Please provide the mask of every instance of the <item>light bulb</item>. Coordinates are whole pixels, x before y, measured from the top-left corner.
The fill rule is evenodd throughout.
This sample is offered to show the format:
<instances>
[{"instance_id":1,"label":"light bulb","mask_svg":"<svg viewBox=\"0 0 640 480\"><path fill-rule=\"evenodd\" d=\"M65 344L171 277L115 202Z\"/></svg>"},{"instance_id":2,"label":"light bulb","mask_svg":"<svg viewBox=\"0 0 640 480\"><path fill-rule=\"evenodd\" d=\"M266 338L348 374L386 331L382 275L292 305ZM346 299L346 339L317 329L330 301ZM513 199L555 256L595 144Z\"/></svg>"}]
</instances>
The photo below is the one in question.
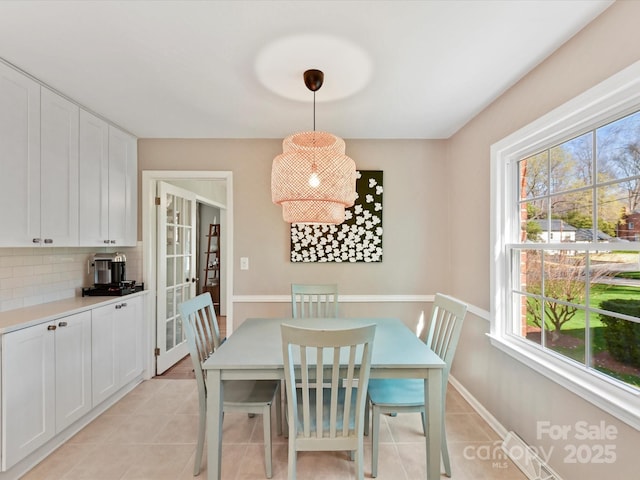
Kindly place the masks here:
<instances>
[{"instance_id":1,"label":"light bulb","mask_svg":"<svg viewBox=\"0 0 640 480\"><path fill-rule=\"evenodd\" d=\"M310 187L315 188L317 188L320 184L320 179L317 173L313 172L310 176L308 182Z\"/></svg>"}]
</instances>

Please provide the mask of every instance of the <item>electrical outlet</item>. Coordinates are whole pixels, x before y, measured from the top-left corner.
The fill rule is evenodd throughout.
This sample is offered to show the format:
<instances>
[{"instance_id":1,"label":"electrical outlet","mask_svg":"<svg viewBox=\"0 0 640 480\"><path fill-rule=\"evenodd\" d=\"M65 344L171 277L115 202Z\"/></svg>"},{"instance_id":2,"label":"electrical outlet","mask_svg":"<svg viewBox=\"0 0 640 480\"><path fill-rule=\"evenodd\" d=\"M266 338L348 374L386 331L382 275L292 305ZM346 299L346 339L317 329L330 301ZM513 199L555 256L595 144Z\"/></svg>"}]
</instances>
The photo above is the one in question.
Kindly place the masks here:
<instances>
[{"instance_id":1,"label":"electrical outlet","mask_svg":"<svg viewBox=\"0 0 640 480\"><path fill-rule=\"evenodd\" d=\"M240 260L240 269L243 270L249 270L249 258L247 257L241 257Z\"/></svg>"}]
</instances>

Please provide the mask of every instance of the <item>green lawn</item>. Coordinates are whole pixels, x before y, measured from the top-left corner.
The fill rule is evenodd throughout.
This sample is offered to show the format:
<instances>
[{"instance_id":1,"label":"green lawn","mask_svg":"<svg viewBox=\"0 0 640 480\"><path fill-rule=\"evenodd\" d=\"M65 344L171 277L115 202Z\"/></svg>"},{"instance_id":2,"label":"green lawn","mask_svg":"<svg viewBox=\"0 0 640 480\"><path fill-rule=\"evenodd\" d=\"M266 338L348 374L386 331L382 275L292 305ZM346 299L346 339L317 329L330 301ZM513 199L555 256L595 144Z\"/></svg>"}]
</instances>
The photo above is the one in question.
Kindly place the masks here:
<instances>
[{"instance_id":1,"label":"green lawn","mask_svg":"<svg viewBox=\"0 0 640 480\"><path fill-rule=\"evenodd\" d=\"M556 346L550 347L555 351L582 364L585 364L585 311L579 309L571 320L564 324L561 332L579 340L575 345L567 346ZM594 308L599 308L602 301L615 298L636 299L640 297L640 287L599 284L591 287L589 305ZM590 336L593 356L608 350L603 335L604 327L597 314L590 317ZM619 372L603 367L595 366L593 367L605 374L631 385L640 387L640 377Z\"/></svg>"},{"instance_id":2,"label":"green lawn","mask_svg":"<svg viewBox=\"0 0 640 480\"><path fill-rule=\"evenodd\" d=\"M636 287L602 284L598 284L591 287L589 304L593 308L600 308L600 303L605 300L609 300L615 298L623 298L628 299L639 298L640 294L640 288ZM563 325L562 330L584 329L585 325L585 310L579 309L576 313L573 318ZM602 323L599 318L599 315L592 315L590 319L590 327L601 327ZM530 326L533 323L529 322Z\"/></svg>"},{"instance_id":3,"label":"green lawn","mask_svg":"<svg viewBox=\"0 0 640 480\"><path fill-rule=\"evenodd\" d=\"M640 278L640 272L622 272L617 274L616 273L615 277L622 278L639 280Z\"/></svg>"}]
</instances>

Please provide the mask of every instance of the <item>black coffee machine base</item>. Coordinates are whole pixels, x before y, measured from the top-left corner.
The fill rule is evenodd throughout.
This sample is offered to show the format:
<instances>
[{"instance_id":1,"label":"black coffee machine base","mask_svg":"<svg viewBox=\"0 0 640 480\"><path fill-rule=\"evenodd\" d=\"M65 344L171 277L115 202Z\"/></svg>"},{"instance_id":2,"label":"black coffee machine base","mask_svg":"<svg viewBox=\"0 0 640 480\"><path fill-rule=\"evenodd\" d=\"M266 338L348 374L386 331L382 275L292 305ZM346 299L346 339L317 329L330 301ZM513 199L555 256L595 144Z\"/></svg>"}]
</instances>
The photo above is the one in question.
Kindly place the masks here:
<instances>
[{"instance_id":1,"label":"black coffee machine base","mask_svg":"<svg viewBox=\"0 0 640 480\"><path fill-rule=\"evenodd\" d=\"M136 281L125 281L120 283L96 285L90 287L82 288L82 296L121 296L139 292L144 290L144 283L136 284Z\"/></svg>"}]
</instances>

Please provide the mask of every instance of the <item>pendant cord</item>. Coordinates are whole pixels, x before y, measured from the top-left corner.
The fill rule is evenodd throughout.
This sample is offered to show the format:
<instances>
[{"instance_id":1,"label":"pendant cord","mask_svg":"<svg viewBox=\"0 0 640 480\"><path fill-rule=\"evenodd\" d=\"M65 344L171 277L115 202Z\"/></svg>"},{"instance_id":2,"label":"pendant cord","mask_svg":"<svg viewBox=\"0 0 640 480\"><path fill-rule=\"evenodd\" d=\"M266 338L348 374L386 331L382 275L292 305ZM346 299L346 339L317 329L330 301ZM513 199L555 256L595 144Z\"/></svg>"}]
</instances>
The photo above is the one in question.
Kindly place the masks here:
<instances>
[{"instance_id":1,"label":"pendant cord","mask_svg":"<svg viewBox=\"0 0 640 480\"><path fill-rule=\"evenodd\" d=\"M316 92L314 89L313 94L313 148L313 152L312 169L312 173L315 174L317 170L316 161L316 154L315 145L316 137L315 139L316 123L315 125L316 115L315 111L316 107L316 102L315 98L316 96Z\"/></svg>"}]
</instances>

